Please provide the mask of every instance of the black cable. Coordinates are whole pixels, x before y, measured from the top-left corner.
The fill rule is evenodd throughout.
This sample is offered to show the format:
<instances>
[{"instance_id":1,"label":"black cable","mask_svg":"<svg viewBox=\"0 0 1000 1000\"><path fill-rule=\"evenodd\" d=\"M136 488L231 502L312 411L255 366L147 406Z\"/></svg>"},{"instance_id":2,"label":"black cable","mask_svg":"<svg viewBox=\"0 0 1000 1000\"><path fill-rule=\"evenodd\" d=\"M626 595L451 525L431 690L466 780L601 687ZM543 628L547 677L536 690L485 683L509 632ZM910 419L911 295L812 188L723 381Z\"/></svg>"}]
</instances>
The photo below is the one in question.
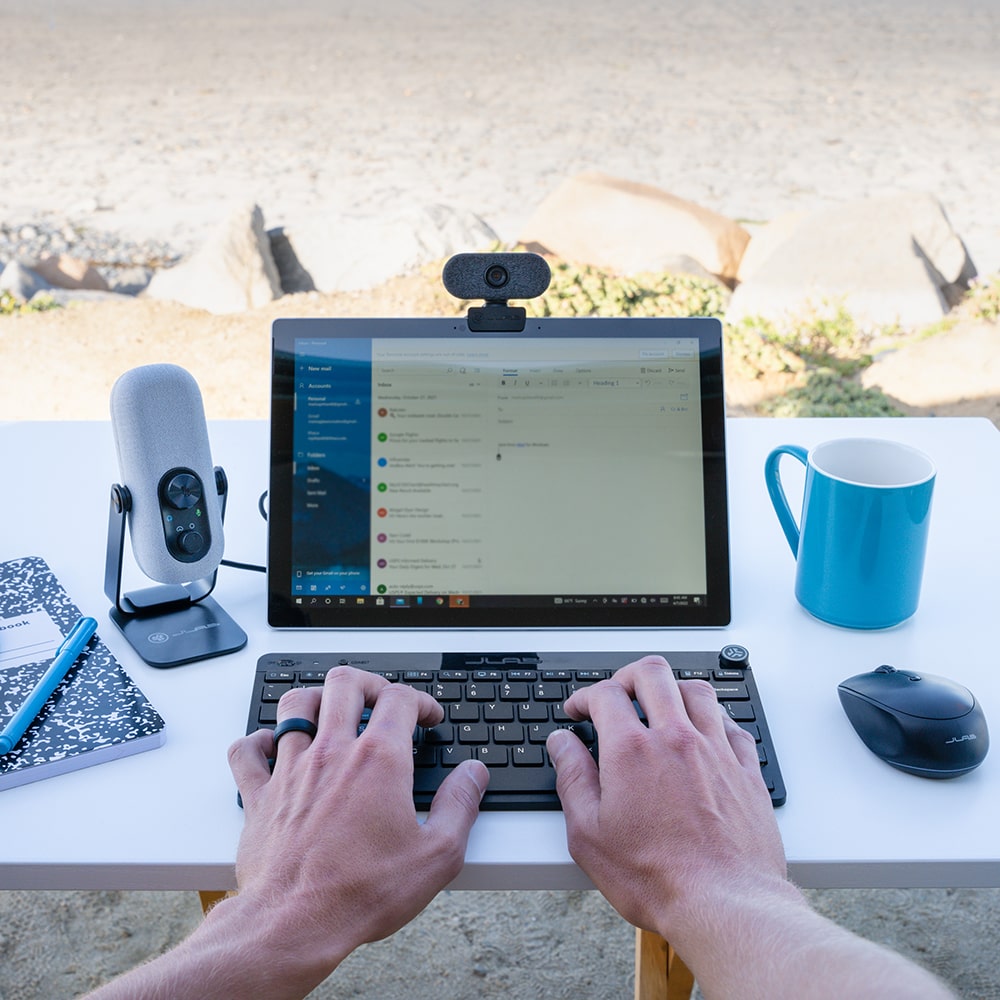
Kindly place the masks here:
<instances>
[{"instance_id":1,"label":"black cable","mask_svg":"<svg viewBox=\"0 0 1000 1000\"><path fill-rule=\"evenodd\" d=\"M243 570L266 573L266 567L253 564L244 563L223 559L219 563L232 568ZM258 503L258 509L263 519L267 521L268 515L264 505L269 491L264 491L259 498Z\"/></svg>"},{"instance_id":2,"label":"black cable","mask_svg":"<svg viewBox=\"0 0 1000 1000\"><path fill-rule=\"evenodd\" d=\"M266 573L266 567L252 564L244 563L224 559L220 561L220 565L222 565L237 569Z\"/></svg>"}]
</instances>

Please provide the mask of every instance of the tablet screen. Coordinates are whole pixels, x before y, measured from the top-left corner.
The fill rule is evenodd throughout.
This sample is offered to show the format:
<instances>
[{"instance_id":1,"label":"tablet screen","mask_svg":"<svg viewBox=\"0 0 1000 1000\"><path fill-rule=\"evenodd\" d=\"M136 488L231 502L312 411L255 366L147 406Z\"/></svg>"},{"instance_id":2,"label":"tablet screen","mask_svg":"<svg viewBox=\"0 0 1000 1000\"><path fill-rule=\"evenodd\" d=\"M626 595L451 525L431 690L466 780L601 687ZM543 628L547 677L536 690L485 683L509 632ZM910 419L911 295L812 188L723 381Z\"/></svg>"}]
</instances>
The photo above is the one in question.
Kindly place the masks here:
<instances>
[{"instance_id":1,"label":"tablet screen","mask_svg":"<svg viewBox=\"0 0 1000 1000\"><path fill-rule=\"evenodd\" d=\"M721 326L715 319L587 319L530 319L523 333L470 333L464 319L284 319L274 322L268 577L270 624L276 627L702 627L728 624L730 607Z\"/></svg>"}]
</instances>

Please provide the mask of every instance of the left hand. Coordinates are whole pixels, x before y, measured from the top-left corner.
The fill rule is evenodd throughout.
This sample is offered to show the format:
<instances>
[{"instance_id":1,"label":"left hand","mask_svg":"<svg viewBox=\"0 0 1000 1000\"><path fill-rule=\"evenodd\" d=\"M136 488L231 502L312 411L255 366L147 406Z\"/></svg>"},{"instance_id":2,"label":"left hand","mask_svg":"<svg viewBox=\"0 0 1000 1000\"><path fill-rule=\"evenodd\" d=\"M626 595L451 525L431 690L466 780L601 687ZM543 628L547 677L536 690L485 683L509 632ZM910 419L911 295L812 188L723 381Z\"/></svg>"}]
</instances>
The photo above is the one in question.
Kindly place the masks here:
<instances>
[{"instance_id":1,"label":"left hand","mask_svg":"<svg viewBox=\"0 0 1000 1000\"><path fill-rule=\"evenodd\" d=\"M359 944L387 937L417 915L461 870L468 837L489 779L487 767L473 760L456 767L438 790L425 823L419 823L412 800L412 737L415 726L440 723L443 710L429 695L365 672L343 667L330 671L322 688L292 689L278 703L278 720L299 716L317 723L316 737L294 731L282 737L272 775L267 762L275 749L270 731L259 731L236 742L229 751L230 765L243 799L246 817L236 862L239 898L257 899L267 908L277 907L299 924L296 933L337 943L335 962ZM358 737L357 728L365 705L373 709L366 730Z\"/></svg>"}]
</instances>

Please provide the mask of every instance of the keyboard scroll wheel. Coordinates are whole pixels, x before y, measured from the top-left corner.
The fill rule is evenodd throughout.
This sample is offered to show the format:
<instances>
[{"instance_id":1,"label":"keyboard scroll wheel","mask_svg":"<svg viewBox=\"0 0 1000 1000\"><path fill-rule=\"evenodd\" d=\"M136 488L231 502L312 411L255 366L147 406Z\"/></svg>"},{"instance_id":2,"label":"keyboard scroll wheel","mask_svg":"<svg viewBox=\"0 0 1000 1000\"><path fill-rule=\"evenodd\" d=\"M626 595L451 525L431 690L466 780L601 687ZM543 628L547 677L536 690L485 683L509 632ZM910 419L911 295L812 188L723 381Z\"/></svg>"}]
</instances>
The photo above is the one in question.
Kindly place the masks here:
<instances>
[{"instance_id":1,"label":"keyboard scroll wheel","mask_svg":"<svg viewBox=\"0 0 1000 1000\"><path fill-rule=\"evenodd\" d=\"M720 652L719 657L719 663L722 668L743 669L748 666L749 658L749 651L744 647L737 644L726 645Z\"/></svg>"}]
</instances>

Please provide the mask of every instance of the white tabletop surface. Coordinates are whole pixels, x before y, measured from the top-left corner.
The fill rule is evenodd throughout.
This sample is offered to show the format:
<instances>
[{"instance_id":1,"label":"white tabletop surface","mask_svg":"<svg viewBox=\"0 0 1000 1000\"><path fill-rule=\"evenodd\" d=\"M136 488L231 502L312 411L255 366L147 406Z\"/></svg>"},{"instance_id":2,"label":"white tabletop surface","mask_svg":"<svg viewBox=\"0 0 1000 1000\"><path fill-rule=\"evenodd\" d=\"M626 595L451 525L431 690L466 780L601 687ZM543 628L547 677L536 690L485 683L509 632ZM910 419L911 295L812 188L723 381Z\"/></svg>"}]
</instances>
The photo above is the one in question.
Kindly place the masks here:
<instances>
[{"instance_id":1,"label":"white tabletop surface","mask_svg":"<svg viewBox=\"0 0 1000 1000\"><path fill-rule=\"evenodd\" d=\"M108 423L12 423L0 425L4 486L0 493L0 561L34 554L44 557L83 612L99 618L101 636L167 721L167 741L161 749L0 792L0 888L224 889L234 887L233 860L243 819L225 757L229 742L243 733L257 657L274 651L540 649L714 650L731 641L748 647L787 788L788 804L776 810L792 875L803 886L1000 886L1000 747L973 773L952 781L931 781L901 773L878 760L860 743L840 707L835 685L845 677L886 663L951 677L977 694L1000 740L1000 435L989 421L975 419L792 420L745 419L728 422L730 514L733 556L733 622L727 630L515 632L275 632L265 624L264 575L222 568L214 596L250 635L245 651L169 670L149 668L136 656L108 619L103 579L109 485L119 477ZM894 629L868 633L837 629L812 619L793 598L794 563L764 488L762 470L766 453L778 443L812 444L854 434L903 440L928 452L938 469L922 598L916 617ZM566 851L563 816L558 813L483 813L473 829L464 870L453 888L476 889L589 887ZM226 558L260 564L265 559L265 528L256 503L267 484L268 436L264 422L220 422L209 425L213 459L226 469L231 487L226 526Z\"/></svg>"}]
</instances>

